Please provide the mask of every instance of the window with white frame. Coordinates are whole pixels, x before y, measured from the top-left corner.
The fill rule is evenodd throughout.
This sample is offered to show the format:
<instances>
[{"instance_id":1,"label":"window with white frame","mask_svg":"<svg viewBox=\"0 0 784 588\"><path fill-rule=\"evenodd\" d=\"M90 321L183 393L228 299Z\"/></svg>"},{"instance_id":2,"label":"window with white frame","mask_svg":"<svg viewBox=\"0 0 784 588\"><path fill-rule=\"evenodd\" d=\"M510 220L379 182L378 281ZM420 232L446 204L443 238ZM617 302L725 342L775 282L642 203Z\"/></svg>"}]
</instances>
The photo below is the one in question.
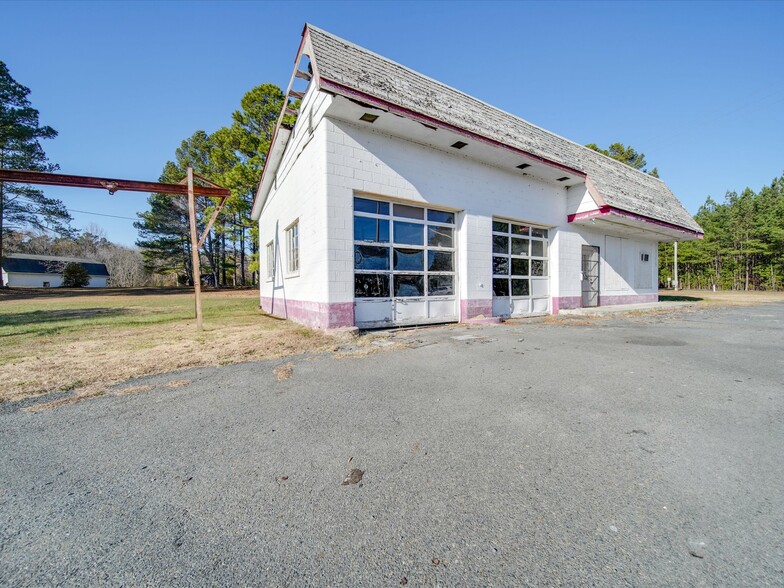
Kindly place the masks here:
<instances>
[{"instance_id":1,"label":"window with white frame","mask_svg":"<svg viewBox=\"0 0 784 588\"><path fill-rule=\"evenodd\" d=\"M299 251L299 221L297 220L286 229L287 259L287 270L289 274L298 273L300 265Z\"/></svg>"},{"instance_id":2,"label":"window with white frame","mask_svg":"<svg viewBox=\"0 0 784 588\"><path fill-rule=\"evenodd\" d=\"M266 275L268 279L273 279L275 271L274 241L270 241L266 246Z\"/></svg>"},{"instance_id":3,"label":"window with white frame","mask_svg":"<svg viewBox=\"0 0 784 588\"><path fill-rule=\"evenodd\" d=\"M493 219L492 227L493 253L492 263L493 271L493 295L497 297L528 297L538 295L532 291L533 281L548 279L548 229L530 226L501 219Z\"/></svg>"},{"instance_id":4,"label":"window with white frame","mask_svg":"<svg viewBox=\"0 0 784 588\"><path fill-rule=\"evenodd\" d=\"M363 197L354 197L354 210L355 298L452 297L456 296L455 271L455 213L426 207L382 201Z\"/></svg>"}]
</instances>

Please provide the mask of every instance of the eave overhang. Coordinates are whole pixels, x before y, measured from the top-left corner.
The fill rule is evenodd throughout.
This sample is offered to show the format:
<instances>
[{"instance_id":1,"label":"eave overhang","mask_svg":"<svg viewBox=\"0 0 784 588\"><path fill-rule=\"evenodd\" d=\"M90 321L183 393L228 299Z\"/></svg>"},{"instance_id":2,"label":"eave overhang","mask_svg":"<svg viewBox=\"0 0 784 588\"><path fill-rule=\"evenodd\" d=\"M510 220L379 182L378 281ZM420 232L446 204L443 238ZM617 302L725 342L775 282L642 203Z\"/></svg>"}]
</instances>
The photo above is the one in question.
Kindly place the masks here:
<instances>
[{"instance_id":1,"label":"eave overhang","mask_svg":"<svg viewBox=\"0 0 784 588\"><path fill-rule=\"evenodd\" d=\"M591 227L599 226L603 229L612 230L636 229L652 233L660 241L682 241L703 239L704 233L686 228L670 223L635 213L605 205L595 209L568 215L567 219L569 223Z\"/></svg>"}]
</instances>

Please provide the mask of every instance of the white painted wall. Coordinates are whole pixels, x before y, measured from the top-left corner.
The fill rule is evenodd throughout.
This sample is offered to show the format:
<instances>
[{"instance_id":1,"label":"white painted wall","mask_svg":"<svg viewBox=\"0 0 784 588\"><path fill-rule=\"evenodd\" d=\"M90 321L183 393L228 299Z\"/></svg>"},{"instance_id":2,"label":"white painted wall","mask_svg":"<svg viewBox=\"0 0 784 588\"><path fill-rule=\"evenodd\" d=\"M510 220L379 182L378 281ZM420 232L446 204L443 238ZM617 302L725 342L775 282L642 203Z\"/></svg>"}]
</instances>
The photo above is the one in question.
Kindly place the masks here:
<instances>
[{"instance_id":1,"label":"white painted wall","mask_svg":"<svg viewBox=\"0 0 784 588\"><path fill-rule=\"evenodd\" d=\"M553 256L557 247L559 263L558 277L559 281L558 296L581 296L581 254L583 245L598 246L600 251L600 295L615 295L654 294L658 292L657 270L658 266L658 246L656 241L643 238L633 238L610 235L603 232L593 231L577 225L565 224L558 229L553 250ZM648 253L649 262L641 262L640 253Z\"/></svg>"},{"instance_id":2,"label":"white painted wall","mask_svg":"<svg viewBox=\"0 0 784 588\"><path fill-rule=\"evenodd\" d=\"M568 188L476 161L457 151L446 151L379 132L367 124L350 122L324 115L334 99L329 95L309 90L304 99L298 123L289 142L259 221L261 297L322 303L350 303L354 301L353 196L360 193L456 210L458 293L460 299L492 301L492 217L497 216L550 227L550 296L581 296L581 245L598 245L601 255L601 295L630 295L657 292L657 243L644 237L615 239L592 229L567 223L567 215L596 207L584 184ZM300 225L300 274L287 275L285 228L298 218ZM276 279L267 279L266 246L271 239L276 242ZM641 251L649 254L648 263L639 262Z\"/></svg>"},{"instance_id":3,"label":"white painted wall","mask_svg":"<svg viewBox=\"0 0 784 588\"><path fill-rule=\"evenodd\" d=\"M262 298L271 297L288 300L326 302L328 297L326 177L326 128L322 117L331 97L323 93L309 91L303 100L299 121L307 124L298 123L285 151L273 185L259 219L260 273L260 294ZM293 275L287 272L285 229L295 220L299 220L300 272ZM276 265L274 281L267 278L266 244L272 240L276 245Z\"/></svg>"},{"instance_id":4,"label":"white painted wall","mask_svg":"<svg viewBox=\"0 0 784 588\"><path fill-rule=\"evenodd\" d=\"M458 217L458 242L459 294L461 299L491 299L492 250L491 245L492 216L501 216L546 226L556 226L566 221L566 189L509 171L473 161L462 155L450 153L384 134L341 120L326 118L327 138L327 168L330 298L330 302L353 302L353 196L356 191L394 199L401 199L464 211Z\"/></svg>"}]
</instances>

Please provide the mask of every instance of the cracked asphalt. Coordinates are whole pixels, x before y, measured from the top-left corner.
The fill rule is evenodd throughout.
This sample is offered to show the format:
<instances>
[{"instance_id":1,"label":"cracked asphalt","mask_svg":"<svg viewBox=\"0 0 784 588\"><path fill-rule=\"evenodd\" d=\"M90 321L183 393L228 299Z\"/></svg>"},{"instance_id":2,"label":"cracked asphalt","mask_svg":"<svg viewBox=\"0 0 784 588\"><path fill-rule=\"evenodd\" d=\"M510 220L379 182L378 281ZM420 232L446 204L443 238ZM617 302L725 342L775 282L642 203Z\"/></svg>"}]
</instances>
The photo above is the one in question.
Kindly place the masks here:
<instances>
[{"instance_id":1,"label":"cracked asphalt","mask_svg":"<svg viewBox=\"0 0 784 588\"><path fill-rule=\"evenodd\" d=\"M534 320L496 326L451 326L386 333L376 354L341 357L326 355L187 371L135 381L152 390L120 396L107 396L37 413L23 412L24 403L0 405L0 582L5 586L161 585L366 586L784 586L784 304L741 308L701 308L675 313L590 319ZM278 380L274 368L293 362L289 379Z\"/></svg>"}]
</instances>

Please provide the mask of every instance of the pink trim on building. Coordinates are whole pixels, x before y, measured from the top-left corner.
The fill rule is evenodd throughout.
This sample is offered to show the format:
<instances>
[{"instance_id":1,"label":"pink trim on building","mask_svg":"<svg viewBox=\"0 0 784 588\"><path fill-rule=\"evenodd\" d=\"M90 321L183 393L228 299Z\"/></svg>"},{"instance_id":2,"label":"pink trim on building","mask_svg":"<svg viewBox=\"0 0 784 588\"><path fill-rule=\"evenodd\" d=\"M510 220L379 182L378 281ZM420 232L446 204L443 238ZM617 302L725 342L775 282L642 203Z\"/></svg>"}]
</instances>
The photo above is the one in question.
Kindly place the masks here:
<instances>
[{"instance_id":1,"label":"pink trim on building","mask_svg":"<svg viewBox=\"0 0 784 588\"><path fill-rule=\"evenodd\" d=\"M281 298L261 297L261 306L264 311L274 316L294 321L314 328L329 329L354 326L354 302L340 303L330 303L294 300L288 300Z\"/></svg>"},{"instance_id":2,"label":"pink trim on building","mask_svg":"<svg viewBox=\"0 0 784 588\"><path fill-rule=\"evenodd\" d=\"M628 304L641 304L645 303L658 302L659 298L658 293L654 294L642 294L620 295L609 296L600 294L599 299L599 306L606 306Z\"/></svg>"},{"instance_id":3,"label":"pink trim on building","mask_svg":"<svg viewBox=\"0 0 784 588\"><path fill-rule=\"evenodd\" d=\"M647 223L673 230L702 239L703 235L702 233L663 221L635 213L630 212L606 205L597 209L571 214L566 217L569 223L613 215Z\"/></svg>"},{"instance_id":4,"label":"pink trim on building","mask_svg":"<svg viewBox=\"0 0 784 588\"><path fill-rule=\"evenodd\" d=\"M657 294L605 295L599 295L599 306L607 306L629 304L641 304L645 303L658 302L659 298ZM582 308L582 300L581 296L568 296L566 297L553 297L552 302L553 314L558 314L560 310Z\"/></svg>"},{"instance_id":5,"label":"pink trim on building","mask_svg":"<svg viewBox=\"0 0 784 588\"><path fill-rule=\"evenodd\" d=\"M460 304L460 321L464 322L478 317L491 318L493 314L492 309L492 299L461 299Z\"/></svg>"},{"instance_id":6,"label":"pink trim on building","mask_svg":"<svg viewBox=\"0 0 784 588\"><path fill-rule=\"evenodd\" d=\"M582 300L581 296L569 296L565 297L552 297L552 314L558 314L561 309L574 309L582 307Z\"/></svg>"}]
</instances>

